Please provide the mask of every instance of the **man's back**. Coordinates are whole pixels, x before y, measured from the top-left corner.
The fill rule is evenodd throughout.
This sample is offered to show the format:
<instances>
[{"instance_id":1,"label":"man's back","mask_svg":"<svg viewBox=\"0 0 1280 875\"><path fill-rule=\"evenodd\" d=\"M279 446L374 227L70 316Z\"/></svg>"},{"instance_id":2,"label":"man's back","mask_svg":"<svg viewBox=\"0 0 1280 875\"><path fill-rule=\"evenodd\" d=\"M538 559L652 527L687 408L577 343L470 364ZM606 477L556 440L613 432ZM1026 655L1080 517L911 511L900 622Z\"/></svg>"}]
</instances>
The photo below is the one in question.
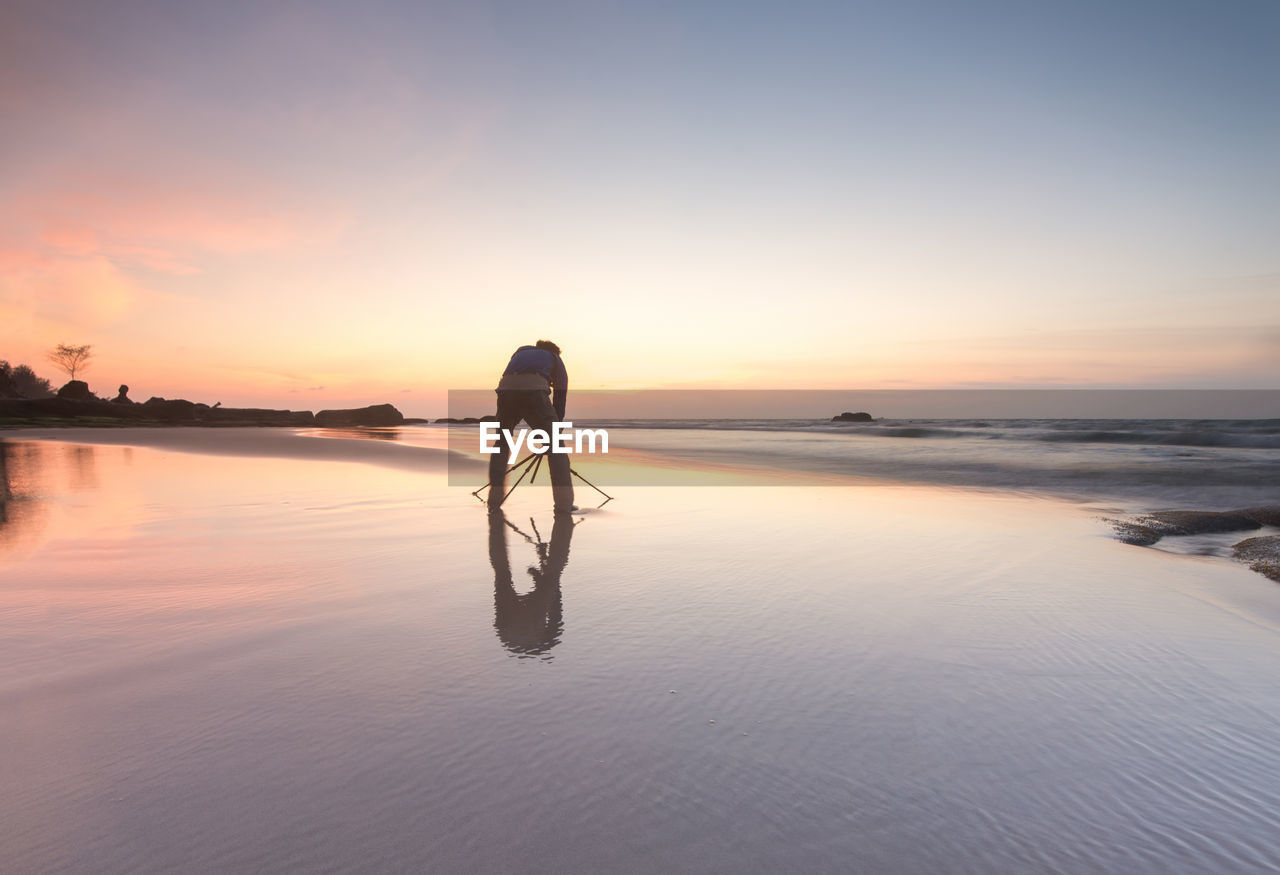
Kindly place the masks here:
<instances>
[{"instance_id":1,"label":"man's back","mask_svg":"<svg viewBox=\"0 0 1280 875\"><path fill-rule=\"evenodd\" d=\"M528 388L527 384L511 379L525 375L531 375L545 379L549 388L553 390L553 405L558 419L563 420L565 416L568 378L567 371L559 354L545 346L526 346L519 347L509 361L499 385L500 389Z\"/></svg>"}]
</instances>

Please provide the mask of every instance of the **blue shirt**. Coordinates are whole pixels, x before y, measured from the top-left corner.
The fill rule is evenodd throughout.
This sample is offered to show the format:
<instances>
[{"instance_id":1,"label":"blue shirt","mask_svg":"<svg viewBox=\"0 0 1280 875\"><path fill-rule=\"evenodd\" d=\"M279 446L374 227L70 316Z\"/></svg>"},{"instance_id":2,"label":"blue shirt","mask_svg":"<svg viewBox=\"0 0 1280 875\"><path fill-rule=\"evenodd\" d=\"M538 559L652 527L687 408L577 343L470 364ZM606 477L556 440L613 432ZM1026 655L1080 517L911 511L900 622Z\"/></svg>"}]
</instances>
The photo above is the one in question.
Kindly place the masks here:
<instances>
[{"instance_id":1,"label":"blue shirt","mask_svg":"<svg viewBox=\"0 0 1280 875\"><path fill-rule=\"evenodd\" d=\"M546 378L553 390L552 400L559 420L564 421L568 379L565 367L560 357L550 351L527 345L520 348L513 354L502 376L524 373L536 373Z\"/></svg>"}]
</instances>

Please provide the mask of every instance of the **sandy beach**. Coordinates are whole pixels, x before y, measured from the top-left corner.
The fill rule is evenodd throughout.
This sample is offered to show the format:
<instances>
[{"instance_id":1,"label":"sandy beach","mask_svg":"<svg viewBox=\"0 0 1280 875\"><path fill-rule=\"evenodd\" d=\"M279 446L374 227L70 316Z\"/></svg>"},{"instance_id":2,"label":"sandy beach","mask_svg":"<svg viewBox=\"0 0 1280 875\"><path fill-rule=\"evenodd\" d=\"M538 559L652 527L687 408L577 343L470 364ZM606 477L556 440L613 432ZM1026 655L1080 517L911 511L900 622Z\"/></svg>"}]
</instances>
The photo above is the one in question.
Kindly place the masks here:
<instances>
[{"instance_id":1,"label":"sandy beach","mask_svg":"<svg viewBox=\"0 0 1280 875\"><path fill-rule=\"evenodd\" d=\"M627 488L606 506L555 525L545 487L517 490L505 515L492 517L462 488L445 486L444 448L288 432L64 431L4 434L8 494L0 537L0 625L7 652L0 675L0 741L6 756L0 859L8 871L107 872L185 870L1105 872L1261 871L1280 867L1280 703L1273 669L1280 642L1280 588L1238 564L1117 543L1097 506L1056 498L916 485Z\"/></svg>"}]
</instances>

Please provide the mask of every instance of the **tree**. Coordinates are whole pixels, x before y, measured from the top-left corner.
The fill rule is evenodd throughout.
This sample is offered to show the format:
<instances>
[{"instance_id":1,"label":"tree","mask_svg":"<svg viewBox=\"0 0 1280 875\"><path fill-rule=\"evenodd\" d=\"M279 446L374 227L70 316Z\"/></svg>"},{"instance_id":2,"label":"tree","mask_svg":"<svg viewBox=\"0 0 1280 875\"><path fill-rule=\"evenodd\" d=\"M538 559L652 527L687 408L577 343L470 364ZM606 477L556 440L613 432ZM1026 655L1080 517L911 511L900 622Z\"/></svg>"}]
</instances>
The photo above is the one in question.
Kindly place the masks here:
<instances>
[{"instance_id":1,"label":"tree","mask_svg":"<svg viewBox=\"0 0 1280 875\"><path fill-rule=\"evenodd\" d=\"M49 380L41 378L28 366L23 363L11 369L10 374L12 381L20 395L27 398L36 398L47 397L53 394L52 388Z\"/></svg>"},{"instance_id":2,"label":"tree","mask_svg":"<svg viewBox=\"0 0 1280 875\"><path fill-rule=\"evenodd\" d=\"M69 374L70 380L76 380L76 371L87 367L92 356L91 345L75 346L64 344L58 344L47 356L50 361Z\"/></svg>"}]
</instances>

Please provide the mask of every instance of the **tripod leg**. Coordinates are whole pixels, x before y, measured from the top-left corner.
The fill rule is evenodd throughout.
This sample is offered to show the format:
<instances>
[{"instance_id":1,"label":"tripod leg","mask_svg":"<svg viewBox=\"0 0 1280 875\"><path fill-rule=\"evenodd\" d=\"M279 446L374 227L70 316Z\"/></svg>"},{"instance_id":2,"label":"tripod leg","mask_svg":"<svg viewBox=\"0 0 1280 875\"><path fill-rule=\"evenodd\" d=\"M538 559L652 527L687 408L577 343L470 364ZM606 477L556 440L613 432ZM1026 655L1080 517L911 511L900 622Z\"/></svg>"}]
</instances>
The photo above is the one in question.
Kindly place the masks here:
<instances>
[{"instance_id":1,"label":"tripod leg","mask_svg":"<svg viewBox=\"0 0 1280 875\"><path fill-rule=\"evenodd\" d=\"M510 495L529 473L532 468L526 468L526 469L506 493L496 506L500 507Z\"/></svg>"},{"instance_id":2,"label":"tripod leg","mask_svg":"<svg viewBox=\"0 0 1280 875\"><path fill-rule=\"evenodd\" d=\"M614 498L601 490L571 467L570 472L572 475L577 477L593 489L602 495L607 499L611 500Z\"/></svg>"},{"instance_id":3,"label":"tripod leg","mask_svg":"<svg viewBox=\"0 0 1280 875\"><path fill-rule=\"evenodd\" d=\"M518 468L528 464L532 461L538 461L542 457L532 453L517 463L510 466L507 473L509 474L514 472Z\"/></svg>"},{"instance_id":4,"label":"tripod leg","mask_svg":"<svg viewBox=\"0 0 1280 875\"><path fill-rule=\"evenodd\" d=\"M519 468L526 465L532 461L542 458L534 454L530 454L523 459L516 463L511 465L507 468L506 475L509 475ZM470 494L477 496L483 490L493 485L487 482Z\"/></svg>"}]
</instances>

